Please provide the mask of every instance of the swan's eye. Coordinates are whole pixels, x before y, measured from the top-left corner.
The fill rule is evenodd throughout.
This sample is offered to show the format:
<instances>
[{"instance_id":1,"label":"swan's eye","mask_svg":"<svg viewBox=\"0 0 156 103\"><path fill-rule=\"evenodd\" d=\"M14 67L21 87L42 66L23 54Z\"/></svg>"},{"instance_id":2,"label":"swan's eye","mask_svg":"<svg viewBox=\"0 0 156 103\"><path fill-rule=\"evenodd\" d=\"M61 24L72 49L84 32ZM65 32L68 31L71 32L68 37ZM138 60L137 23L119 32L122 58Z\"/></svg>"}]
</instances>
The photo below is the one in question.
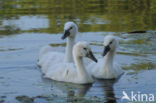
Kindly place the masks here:
<instances>
[{"instance_id":1,"label":"swan's eye","mask_svg":"<svg viewBox=\"0 0 156 103\"><path fill-rule=\"evenodd\" d=\"M72 27L69 28L72 29Z\"/></svg>"},{"instance_id":2,"label":"swan's eye","mask_svg":"<svg viewBox=\"0 0 156 103\"><path fill-rule=\"evenodd\" d=\"M84 48L82 49L87 50L87 48Z\"/></svg>"}]
</instances>

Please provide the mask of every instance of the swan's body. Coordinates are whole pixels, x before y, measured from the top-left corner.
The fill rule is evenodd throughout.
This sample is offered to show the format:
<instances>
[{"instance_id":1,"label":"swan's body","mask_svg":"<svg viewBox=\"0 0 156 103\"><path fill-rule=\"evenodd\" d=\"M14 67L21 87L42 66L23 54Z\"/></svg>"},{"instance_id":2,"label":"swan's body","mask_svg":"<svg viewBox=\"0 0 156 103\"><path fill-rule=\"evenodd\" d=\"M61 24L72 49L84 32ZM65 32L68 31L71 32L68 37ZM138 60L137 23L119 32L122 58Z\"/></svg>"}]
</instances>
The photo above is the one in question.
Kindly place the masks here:
<instances>
[{"instance_id":1,"label":"swan's body","mask_svg":"<svg viewBox=\"0 0 156 103\"><path fill-rule=\"evenodd\" d=\"M73 58L72 53L73 46L75 42L75 37L78 32L78 30L77 25L72 22L67 22L64 27L64 34L62 38L63 39L67 38L67 42L65 52L65 54L60 52L54 52L51 46L48 45L43 47L43 49L42 47L39 54L39 58L38 65L42 67L41 69L44 74L47 70L48 67L49 69L49 65L62 62L73 62Z\"/></svg>"},{"instance_id":2,"label":"swan's body","mask_svg":"<svg viewBox=\"0 0 156 103\"><path fill-rule=\"evenodd\" d=\"M92 59L97 62L94 56L93 56L91 51L87 43L85 42L79 42L74 46L73 51L73 53L74 63L61 63L59 62L55 64L51 64L47 70L46 74L45 72L45 77L58 81L61 81L68 82L81 84L92 83L93 81L92 77L90 76L86 70L84 65L83 62L83 57L88 57Z\"/></svg>"},{"instance_id":3,"label":"swan's body","mask_svg":"<svg viewBox=\"0 0 156 103\"><path fill-rule=\"evenodd\" d=\"M114 79L119 77L123 72L123 71L117 63L114 63L114 58L117 46L118 46L118 40L114 37L116 36L109 35L105 37L104 41L104 45L105 49L103 54L104 58L99 59L97 64L93 63L92 63L87 67L91 68L92 67L91 73L95 78L104 79Z\"/></svg>"},{"instance_id":4,"label":"swan's body","mask_svg":"<svg viewBox=\"0 0 156 103\"><path fill-rule=\"evenodd\" d=\"M40 58L38 63L41 68L43 74L47 72L47 70L51 64L55 64L60 62L64 62L64 60L61 60L64 58L64 54L63 53L55 52L47 52L41 59Z\"/></svg>"}]
</instances>

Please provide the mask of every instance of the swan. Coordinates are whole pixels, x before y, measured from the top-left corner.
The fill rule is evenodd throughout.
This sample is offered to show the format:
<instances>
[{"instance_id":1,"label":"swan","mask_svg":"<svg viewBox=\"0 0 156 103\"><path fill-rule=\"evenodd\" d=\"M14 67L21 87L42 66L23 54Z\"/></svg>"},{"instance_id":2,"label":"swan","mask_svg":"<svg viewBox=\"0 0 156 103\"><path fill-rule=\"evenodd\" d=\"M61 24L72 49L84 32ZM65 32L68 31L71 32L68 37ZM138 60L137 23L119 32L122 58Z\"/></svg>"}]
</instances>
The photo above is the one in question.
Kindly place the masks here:
<instances>
[{"instance_id":1,"label":"swan","mask_svg":"<svg viewBox=\"0 0 156 103\"><path fill-rule=\"evenodd\" d=\"M83 40L83 42L79 42L75 44L73 48L73 53L72 51L73 55L74 63L66 63L62 62L64 63L59 62L56 64L51 64L51 66L50 66L45 74L45 77L53 80L67 82L75 83L80 84L85 84L94 82L93 78L88 73L83 63L83 57L87 57L91 59L96 62L97 62L97 60L92 53L92 52L89 46L86 41L85 43Z\"/></svg>"},{"instance_id":2,"label":"swan","mask_svg":"<svg viewBox=\"0 0 156 103\"><path fill-rule=\"evenodd\" d=\"M65 50L65 56L64 53L58 52L54 52L52 47L48 45L41 48L40 52L39 53L39 57L38 64L40 67L44 67L40 69L43 71L41 72L45 73L50 64L54 64L60 62L73 62L73 58L72 53L73 46L75 42L75 38L77 33L78 33L78 28L76 24L72 22L67 22L66 24L65 22L64 29L64 35L61 37L63 40L67 38L67 42Z\"/></svg>"},{"instance_id":3,"label":"swan","mask_svg":"<svg viewBox=\"0 0 156 103\"><path fill-rule=\"evenodd\" d=\"M111 35L107 35L104 39L104 48L103 55L102 53L103 58L98 59L98 63L97 64L93 63L89 64L88 68L92 68L91 72L90 70L89 70L93 77L100 79L115 79L119 77L123 72L123 71L117 63L114 63L114 57L116 53L116 51L118 44L118 40L115 36Z\"/></svg>"}]
</instances>

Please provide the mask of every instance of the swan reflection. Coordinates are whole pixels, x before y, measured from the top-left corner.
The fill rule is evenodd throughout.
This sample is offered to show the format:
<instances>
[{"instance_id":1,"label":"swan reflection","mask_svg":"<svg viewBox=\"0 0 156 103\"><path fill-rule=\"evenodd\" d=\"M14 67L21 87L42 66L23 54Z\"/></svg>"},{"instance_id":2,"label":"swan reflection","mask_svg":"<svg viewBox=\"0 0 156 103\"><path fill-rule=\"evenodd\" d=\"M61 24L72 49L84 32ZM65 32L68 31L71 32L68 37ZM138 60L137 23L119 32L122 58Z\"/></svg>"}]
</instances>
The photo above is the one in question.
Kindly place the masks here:
<instances>
[{"instance_id":1,"label":"swan reflection","mask_svg":"<svg viewBox=\"0 0 156 103\"><path fill-rule=\"evenodd\" d=\"M118 82L116 81L118 80L112 79L110 80L97 80L98 83L99 81L100 87L102 87L104 91L104 101L106 101L106 103L116 103L116 99L113 87L114 83Z\"/></svg>"}]
</instances>

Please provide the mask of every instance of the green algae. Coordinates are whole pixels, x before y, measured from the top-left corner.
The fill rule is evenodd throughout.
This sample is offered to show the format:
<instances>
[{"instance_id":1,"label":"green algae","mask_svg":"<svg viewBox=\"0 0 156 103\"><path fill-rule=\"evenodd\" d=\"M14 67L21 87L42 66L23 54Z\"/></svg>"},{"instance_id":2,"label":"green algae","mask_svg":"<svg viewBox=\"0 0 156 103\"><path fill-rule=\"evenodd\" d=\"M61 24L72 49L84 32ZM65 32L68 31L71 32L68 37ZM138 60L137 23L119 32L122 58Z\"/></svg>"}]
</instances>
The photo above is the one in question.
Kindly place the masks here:
<instances>
[{"instance_id":1,"label":"green algae","mask_svg":"<svg viewBox=\"0 0 156 103\"><path fill-rule=\"evenodd\" d=\"M133 53L125 52L117 52L117 54L127 55L132 56L147 56L142 54L137 53Z\"/></svg>"},{"instance_id":2,"label":"green algae","mask_svg":"<svg viewBox=\"0 0 156 103\"><path fill-rule=\"evenodd\" d=\"M55 47L62 46L63 48L66 44L67 43L64 43L60 44L49 44L50 46Z\"/></svg>"},{"instance_id":3,"label":"green algae","mask_svg":"<svg viewBox=\"0 0 156 103\"><path fill-rule=\"evenodd\" d=\"M17 100L21 102L24 102L33 103L34 99L34 98L23 95L24 96L17 96L16 99Z\"/></svg>"},{"instance_id":4,"label":"green algae","mask_svg":"<svg viewBox=\"0 0 156 103\"><path fill-rule=\"evenodd\" d=\"M123 67L124 70L132 70L136 71L145 70L149 70L156 69L156 64L155 64L151 62L147 63L149 62L142 62L140 63L133 63L128 66Z\"/></svg>"}]
</instances>

